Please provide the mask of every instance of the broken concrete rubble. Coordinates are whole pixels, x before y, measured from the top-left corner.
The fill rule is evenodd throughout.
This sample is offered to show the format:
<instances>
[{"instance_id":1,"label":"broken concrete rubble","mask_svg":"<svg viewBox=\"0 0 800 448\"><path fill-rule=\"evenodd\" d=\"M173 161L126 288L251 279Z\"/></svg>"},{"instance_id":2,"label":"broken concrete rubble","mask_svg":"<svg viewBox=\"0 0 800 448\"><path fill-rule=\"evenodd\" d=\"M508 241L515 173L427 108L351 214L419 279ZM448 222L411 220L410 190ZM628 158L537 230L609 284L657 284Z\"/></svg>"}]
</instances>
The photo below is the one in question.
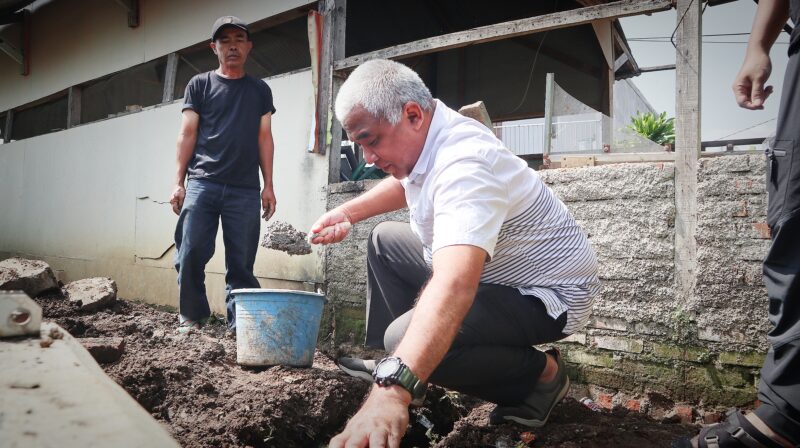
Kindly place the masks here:
<instances>
[{"instance_id":1,"label":"broken concrete rubble","mask_svg":"<svg viewBox=\"0 0 800 448\"><path fill-rule=\"evenodd\" d=\"M104 277L98 277L79 280L67 284L64 288L64 292L66 296L71 302L80 304L81 309L89 311L96 311L109 306L116 301L117 293L117 288L116 284L112 279Z\"/></svg>"},{"instance_id":2,"label":"broken concrete rubble","mask_svg":"<svg viewBox=\"0 0 800 448\"><path fill-rule=\"evenodd\" d=\"M307 233L296 230L291 224L279 221L274 221L269 225L261 243L261 247L282 251L290 255L305 255L311 253L311 247L307 240Z\"/></svg>"},{"instance_id":3,"label":"broken concrete rubble","mask_svg":"<svg viewBox=\"0 0 800 448\"><path fill-rule=\"evenodd\" d=\"M58 283L54 274L49 265L45 262L37 260L30 260L18 257L12 257L0 262L0 290L22 290L31 297L36 297L44 292L58 288Z\"/></svg>"}]
</instances>

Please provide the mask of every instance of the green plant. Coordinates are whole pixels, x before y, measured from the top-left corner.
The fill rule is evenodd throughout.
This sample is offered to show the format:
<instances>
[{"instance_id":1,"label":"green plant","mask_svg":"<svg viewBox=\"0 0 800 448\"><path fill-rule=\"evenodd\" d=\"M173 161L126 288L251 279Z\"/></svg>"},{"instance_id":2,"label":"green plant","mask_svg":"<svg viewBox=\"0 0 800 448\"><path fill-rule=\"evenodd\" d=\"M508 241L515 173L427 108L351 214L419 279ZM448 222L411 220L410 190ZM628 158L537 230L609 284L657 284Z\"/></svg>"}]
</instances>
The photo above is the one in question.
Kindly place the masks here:
<instances>
[{"instance_id":1,"label":"green plant","mask_svg":"<svg viewBox=\"0 0 800 448\"><path fill-rule=\"evenodd\" d=\"M367 166L366 162L363 159L354 170L351 176L350 180L355 181L369 179L380 179L386 176L386 173L379 168L375 165Z\"/></svg>"},{"instance_id":2,"label":"green plant","mask_svg":"<svg viewBox=\"0 0 800 448\"><path fill-rule=\"evenodd\" d=\"M667 144L674 145L675 139L675 135L674 118L666 118L666 112L663 112L657 116L652 113L638 114L632 118L632 122L628 127L638 134L658 144L663 145Z\"/></svg>"}]
</instances>

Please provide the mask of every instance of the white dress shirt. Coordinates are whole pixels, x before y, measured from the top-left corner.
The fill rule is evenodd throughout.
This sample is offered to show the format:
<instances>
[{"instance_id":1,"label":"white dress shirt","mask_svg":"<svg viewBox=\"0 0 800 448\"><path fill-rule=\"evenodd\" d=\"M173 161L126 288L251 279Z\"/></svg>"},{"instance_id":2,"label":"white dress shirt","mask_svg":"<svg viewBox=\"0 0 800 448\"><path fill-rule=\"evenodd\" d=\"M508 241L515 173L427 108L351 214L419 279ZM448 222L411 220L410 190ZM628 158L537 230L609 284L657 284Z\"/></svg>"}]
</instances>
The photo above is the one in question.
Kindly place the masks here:
<instances>
[{"instance_id":1,"label":"white dress shirt","mask_svg":"<svg viewBox=\"0 0 800 448\"><path fill-rule=\"evenodd\" d=\"M589 317L593 300L600 290L596 258L585 235L565 206L526 163L506 149L490 130L473 119L464 117L436 99L436 107L423 150L411 173L402 181L410 214L412 231L422 240L427 264L432 265L432 254L440 248L453 245L472 245L484 249L490 258L484 267L480 282L515 287L524 295L534 295L543 301L550 316L555 319L567 311L567 322L563 332L568 335L584 326Z\"/></svg>"}]
</instances>

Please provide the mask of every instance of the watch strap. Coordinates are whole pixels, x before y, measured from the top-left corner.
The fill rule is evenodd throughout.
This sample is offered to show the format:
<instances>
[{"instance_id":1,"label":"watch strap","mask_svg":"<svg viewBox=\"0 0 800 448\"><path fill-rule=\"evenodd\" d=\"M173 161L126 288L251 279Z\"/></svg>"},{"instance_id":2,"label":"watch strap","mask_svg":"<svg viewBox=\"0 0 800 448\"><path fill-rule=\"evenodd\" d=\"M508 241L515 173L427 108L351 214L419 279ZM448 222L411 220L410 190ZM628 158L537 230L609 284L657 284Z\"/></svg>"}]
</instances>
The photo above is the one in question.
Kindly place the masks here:
<instances>
[{"instance_id":1,"label":"watch strap","mask_svg":"<svg viewBox=\"0 0 800 448\"><path fill-rule=\"evenodd\" d=\"M404 364L402 364L398 377L398 384L407 390L411 395L413 399L418 399L424 397L427 388L427 384L420 381L418 377Z\"/></svg>"}]
</instances>

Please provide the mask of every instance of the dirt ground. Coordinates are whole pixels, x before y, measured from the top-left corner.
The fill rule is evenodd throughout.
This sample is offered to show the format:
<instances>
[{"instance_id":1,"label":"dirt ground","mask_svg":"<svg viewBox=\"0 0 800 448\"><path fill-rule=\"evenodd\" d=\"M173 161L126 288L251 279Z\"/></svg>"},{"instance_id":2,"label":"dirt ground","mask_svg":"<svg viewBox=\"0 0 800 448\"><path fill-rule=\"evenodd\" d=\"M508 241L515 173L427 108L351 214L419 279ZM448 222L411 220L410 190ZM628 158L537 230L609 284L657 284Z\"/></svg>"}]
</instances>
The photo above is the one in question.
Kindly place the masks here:
<instances>
[{"instance_id":1,"label":"dirt ground","mask_svg":"<svg viewBox=\"0 0 800 448\"><path fill-rule=\"evenodd\" d=\"M120 300L112 308L93 313L82 312L57 293L38 298L46 320L54 321L76 337L123 337L127 345L119 361L103 365L104 370L160 422L185 447L323 447L357 409L368 390L368 383L342 374L325 354L317 352L312 369L278 367L256 369L239 367L235 361L235 339L221 323L190 334L174 334L176 316L172 313L139 303ZM412 410L409 429L403 440L403 447L492 447L503 448L550 447L570 448L579 447L668 447L674 438L697 431L693 426L652 421L637 413L617 412L594 412L568 398L554 410L547 425L534 431L513 424L494 426L486 424L493 405L433 387L429 392L424 407Z\"/></svg>"}]
</instances>

